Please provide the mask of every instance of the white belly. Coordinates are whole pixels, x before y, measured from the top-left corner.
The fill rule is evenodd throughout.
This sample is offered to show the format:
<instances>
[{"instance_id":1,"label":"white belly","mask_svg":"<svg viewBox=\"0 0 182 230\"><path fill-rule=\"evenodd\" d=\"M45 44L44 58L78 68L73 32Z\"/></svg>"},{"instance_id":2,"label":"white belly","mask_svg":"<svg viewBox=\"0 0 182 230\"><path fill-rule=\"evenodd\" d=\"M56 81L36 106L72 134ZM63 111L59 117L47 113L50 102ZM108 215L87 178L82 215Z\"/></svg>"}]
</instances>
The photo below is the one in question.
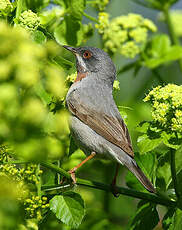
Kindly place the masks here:
<instances>
[{"instance_id":1,"label":"white belly","mask_svg":"<svg viewBox=\"0 0 182 230\"><path fill-rule=\"evenodd\" d=\"M82 149L86 155L90 155L92 151L93 152L98 153L96 154L100 156L103 158L112 158L111 154L109 154L107 146L108 146L107 140L102 137L93 130L88 126L78 119L77 117L73 116L71 118L70 127L72 135L80 149Z\"/></svg>"}]
</instances>

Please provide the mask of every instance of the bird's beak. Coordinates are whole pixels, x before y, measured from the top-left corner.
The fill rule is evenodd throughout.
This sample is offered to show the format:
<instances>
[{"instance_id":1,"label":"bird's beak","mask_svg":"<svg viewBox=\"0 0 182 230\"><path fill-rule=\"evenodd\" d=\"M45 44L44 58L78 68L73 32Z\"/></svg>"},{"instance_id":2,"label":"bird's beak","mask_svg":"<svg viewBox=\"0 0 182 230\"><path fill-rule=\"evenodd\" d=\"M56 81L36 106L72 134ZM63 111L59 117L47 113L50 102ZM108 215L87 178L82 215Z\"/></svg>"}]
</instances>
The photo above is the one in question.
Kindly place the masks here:
<instances>
[{"instance_id":1,"label":"bird's beak","mask_svg":"<svg viewBox=\"0 0 182 230\"><path fill-rule=\"evenodd\" d=\"M80 55L78 51L77 52L77 48L72 47L65 45L63 45L64 48L72 52L76 57L76 64L77 72L79 72L83 73L87 72L87 68L85 63L83 59Z\"/></svg>"},{"instance_id":2,"label":"bird's beak","mask_svg":"<svg viewBox=\"0 0 182 230\"><path fill-rule=\"evenodd\" d=\"M77 53L75 48L74 47L66 46L68 45L63 45L64 48L70 51L75 54Z\"/></svg>"}]
</instances>

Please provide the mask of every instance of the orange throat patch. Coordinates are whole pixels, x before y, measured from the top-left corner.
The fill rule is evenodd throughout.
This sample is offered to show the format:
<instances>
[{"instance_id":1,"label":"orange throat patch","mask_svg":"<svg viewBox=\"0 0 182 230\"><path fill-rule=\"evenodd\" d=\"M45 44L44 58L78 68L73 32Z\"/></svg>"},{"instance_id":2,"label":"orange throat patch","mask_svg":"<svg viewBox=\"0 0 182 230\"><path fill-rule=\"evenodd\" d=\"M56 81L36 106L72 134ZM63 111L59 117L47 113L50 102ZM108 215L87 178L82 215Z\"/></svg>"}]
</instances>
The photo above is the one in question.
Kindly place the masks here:
<instances>
[{"instance_id":1,"label":"orange throat patch","mask_svg":"<svg viewBox=\"0 0 182 230\"><path fill-rule=\"evenodd\" d=\"M78 72L77 76L74 82L76 82L80 81L87 76L88 72L82 73Z\"/></svg>"}]
</instances>

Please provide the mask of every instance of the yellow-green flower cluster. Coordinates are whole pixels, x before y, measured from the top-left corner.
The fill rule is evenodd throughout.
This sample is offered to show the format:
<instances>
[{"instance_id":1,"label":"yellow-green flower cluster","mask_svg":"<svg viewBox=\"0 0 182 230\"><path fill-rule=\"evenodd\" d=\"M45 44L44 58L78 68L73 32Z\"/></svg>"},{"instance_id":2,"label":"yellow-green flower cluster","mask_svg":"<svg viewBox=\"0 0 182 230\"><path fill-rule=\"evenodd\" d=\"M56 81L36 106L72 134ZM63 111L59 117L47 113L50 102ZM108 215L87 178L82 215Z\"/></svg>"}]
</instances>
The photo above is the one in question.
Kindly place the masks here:
<instances>
[{"instance_id":1,"label":"yellow-green flower cluster","mask_svg":"<svg viewBox=\"0 0 182 230\"><path fill-rule=\"evenodd\" d=\"M159 86L155 88L151 91L149 93L144 99L145 102L148 101L151 103L152 107L152 116L155 122L157 122L162 128L177 132L182 133L182 86L180 86L172 84L169 84L164 87Z\"/></svg>"},{"instance_id":2,"label":"yellow-green flower cluster","mask_svg":"<svg viewBox=\"0 0 182 230\"><path fill-rule=\"evenodd\" d=\"M100 11L103 11L109 2L109 0L96 0L94 1L93 1L92 5L94 5L92 6L96 8Z\"/></svg>"},{"instance_id":3,"label":"yellow-green flower cluster","mask_svg":"<svg viewBox=\"0 0 182 230\"><path fill-rule=\"evenodd\" d=\"M77 76L77 72L76 72L74 73L73 73L67 76L66 80L65 81L66 86L69 88L74 81L75 81Z\"/></svg>"},{"instance_id":4,"label":"yellow-green flower cluster","mask_svg":"<svg viewBox=\"0 0 182 230\"><path fill-rule=\"evenodd\" d=\"M38 15L30 10L28 10L23 12L22 12L19 18L19 25L24 28L28 30L29 31L33 31L37 29L40 24L40 18L37 16Z\"/></svg>"},{"instance_id":5,"label":"yellow-green flower cluster","mask_svg":"<svg viewBox=\"0 0 182 230\"><path fill-rule=\"evenodd\" d=\"M32 195L32 196L24 201L24 204L27 216L29 217L27 218L35 218L39 220L43 219L42 218L42 212L44 209L49 207L49 204L47 200L47 197L43 196L43 197Z\"/></svg>"},{"instance_id":6,"label":"yellow-green flower cluster","mask_svg":"<svg viewBox=\"0 0 182 230\"><path fill-rule=\"evenodd\" d=\"M39 229L38 224L36 219L26 219L24 223L19 225L19 228L16 230L30 230L28 229L34 230L38 230Z\"/></svg>"},{"instance_id":7,"label":"yellow-green flower cluster","mask_svg":"<svg viewBox=\"0 0 182 230\"><path fill-rule=\"evenodd\" d=\"M99 22L100 23L96 25L96 27L101 34L104 41L104 47L106 51L110 51L112 53L118 52L122 54L124 56L129 58L133 58L138 54L139 54L142 48L142 47L147 40L148 35L149 31L156 32L157 28L151 20L143 18L141 15L131 13L125 16L121 16L114 18L110 21L109 20L109 16L106 12L101 12L98 17Z\"/></svg>"},{"instance_id":8,"label":"yellow-green flower cluster","mask_svg":"<svg viewBox=\"0 0 182 230\"><path fill-rule=\"evenodd\" d=\"M99 33L103 34L107 27L108 29L109 25L109 14L105 12L100 12L98 16L98 20L100 22L94 26L98 29Z\"/></svg>"},{"instance_id":9,"label":"yellow-green flower cluster","mask_svg":"<svg viewBox=\"0 0 182 230\"><path fill-rule=\"evenodd\" d=\"M119 91L120 89L120 82L117 80L115 80L113 85L113 89L116 91Z\"/></svg>"},{"instance_id":10,"label":"yellow-green flower cluster","mask_svg":"<svg viewBox=\"0 0 182 230\"><path fill-rule=\"evenodd\" d=\"M20 171L16 166L15 164L2 164L1 166L0 164L0 169L1 175L6 175L10 177L11 179L12 177L12 180L16 181L20 181L24 178L23 177Z\"/></svg>"},{"instance_id":11,"label":"yellow-green flower cluster","mask_svg":"<svg viewBox=\"0 0 182 230\"><path fill-rule=\"evenodd\" d=\"M1 0L0 3L0 16L1 14L5 15L12 11L13 7L10 1L8 0Z\"/></svg>"},{"instance_id":12,"label":"yellow-green flower cluster","mask_svg":"<svg viewBox=\"0 0 182 230\"><path fill-rule=\"evenodd\" d=\"M10 182L3 186L6 187L8 185L12 185L15 186L10 189L16 192L13 193L14 198L24 204L25 209L27 217L28 218L37 218L39 221L42 217L42 210L48 207L49 207L49 205L47 201L47 197L41 197L33 195L27 188L26 183L26 182L37 183L38 181L38 177L42 174L41 170L37 169L37 165L33 164L29 164L25 167L19 168L14 164L1 164L0 167L0 177L4 183L8 181ZM0 191L0 197L5 196L4 191L6 190L6 192L10 193L12 192L8 190L8 188L6 188L1 191L1 188Z\"/></svg>"},{"instance_id":13,"label":"yellow-green flower cluster","mask_svg":"<svg viewBox=\"0 0 182 230\"><path fill-rule=\"evenodd\" d=\"M31 40L29 35L25 30L20 27L13 28L2 22L0 22L0 90L1 94L0 101L0 144L8 140L10 145L14 146L16 154L18 154L27 159L36 159L38 160L47 156L52 148L52 143L57 146L56 150L62 150L62 143L58 141L52 141L53 138L46 137L43 133L46 127L57 135L65 135L65 129L68 134L66 123L65 125L65 113L60 109L59 113L50 119L49 112L47 105L50 101L52 97L61 98L65 95L64 78L63 70L55 65L49 63L48 60L59 53L59 48L54 42L49 42L44 45L40 45L35 43Z\"/></svg>"},{"instance_id":14,"label":"yellow-green flower cluster","mask_svg":"<svg viewBox=\"0 0 182 230\"><path fill-rule=\"evenodd\" d=\"M22 175L23 179L29 182L37 184L39 181L38 177L43 173L43 171L39 169L36 168L39 167L35 164L28 164L27 166L22 168L21 170L20 168L20 172Z\"/></svg>"},{"instance_id":15,"label":"yellow-green flower cluster","mask_svg":"<svg viewBox=\"0 0 182 230\"><path fill-rule=\"evenodd\" d=\"M2 163L8 160L9 157L7 151L7 147L2 145L1 147L0 145L0 163Z\"/></svg>"},{"instance_id":16,"label":"yellow-green flower cluster","mask_svg":"<svg viewBox=\"0 0 182 230\"><path fill-rule=\"evenodd\" d=\"M177 36L180 37L182 36L182 10L172 10L170 13L171 18L173 25L174 30Z\"/></svg>"},{"instance_id":17,"label":"yellow-green flower cluster","mask_svg":"<svg viewBox=\"0 0 182 230\"><path fill-rule=\"evenodd\" d=\"M18 168L17 167L15 164L1 164L0 167L0 172L4 174L5 175L10 176L13 180L20 181L26 181L37 184L39 181L38 182L38 178L42 173L44 171L40 170L37 170L37 165L35 164L28 164L26 167Z\"/></svg>"}]
</instances>

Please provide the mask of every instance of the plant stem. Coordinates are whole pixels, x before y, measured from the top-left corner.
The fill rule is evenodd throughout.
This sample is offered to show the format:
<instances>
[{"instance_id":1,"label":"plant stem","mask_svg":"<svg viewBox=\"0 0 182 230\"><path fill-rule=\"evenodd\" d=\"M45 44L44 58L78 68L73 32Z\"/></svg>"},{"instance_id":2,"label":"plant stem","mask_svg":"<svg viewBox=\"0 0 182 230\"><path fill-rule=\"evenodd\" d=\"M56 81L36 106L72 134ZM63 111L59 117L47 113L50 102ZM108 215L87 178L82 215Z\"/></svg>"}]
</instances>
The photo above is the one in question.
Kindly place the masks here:
<instances>
[{"instance_id":1,"label":"plant stem","mask_svg":"<svg viewBox=\"0 0 182 230\"><path fill-rule=\"evenodd\" d=\"M180 45L180 42L176 34L172 23L171 18L169 11L169 7L164 7L163 12L165 16L169 32L172 42L174 45ZM182 59L179 59L178 63L179 61L179 64L180 69L182 72Z\"/></svg>"},{"instance_id":2,"label":"plant stem","mask_svg":"<svg viewBox=\"0 0 182 230\"><path fill-rule=\"evenodd\" d=\"M90 0L90 1L87 0L86 3L87 4L92 4L96 3L95 4L99 2L92 0L94 1Z\"/></svg>"},{"instance_id":3,"label":"plant stem","mask_svg":"<svg viewBox=\"0 0 182 230\"><path fill-rule=\"evenodd\" d=\"M180 194L177 181L176 172L175 157L175 150L171 148L170 149L170 159L171 173L173 184L175 190L176 196L179 200Z\"/></svg>"},{"instance_id":4,"label":"plant stem","mask_svg":"<svg viewBox=\"0 0 182 230\"><path fill-rule=\"evenodd\" d=\"M56 165L53 164L49 162L41 162L41 165L54 171L60 174L68 179L72 179L71 178L70 174L61 168L56 166Z\"/></svg>"},{"instance_id":5,"label":"plant stem","mask_svg":"<svg viewBox=\"0 0 182 230\"><path fill-rule=\"evenodd\" d=\"M90 20L95 22L98 23L100 22L95 18L91 16L84 12L83 11L83 15Z\"/></svg>"},{"instance_id":6,"label":"plant stem","mask_svg":"<svg viewBox=\"0 0 182 230\"><path fill-rule=\"evenodd\" d=\"M156 69L153 69L151 70L154 75L156 76L160 83L160 84L164 84L164 82L162 78Z\"/></svg>"},{"instance_id":7,"label":"plant stem","mask_svg":"<svg viewBox=\"0 0 182 230\"><path fill-rule=\"evenodd\" d=\"M72 62L67 60L60 56L56 56L58 57L54 57L53 60L54 62L60 66L64 67L62 68L66 68L69 67L70 68L75 64L73 63Z\"/></svg>"},{"instance_id":8,"label":"plant stem","mask_svg":"<svg viewBox=\"0 0 182 230\"><path fill-rule=\"evenodd\" d=\"M40 164L38 164L37 167L36 172L36 176L37 180L38 180L36 184L37 190L37 195L40 196L42 195L41 188L41 178L39 174L40 168Z\"/></svg>"},{"instance_id":9,"label":"plant stem","mask_svg":"<svg viewBox=\"0 0 182 230\"><path fill-rule=\"evenodd\" d=\"M22 11L23 5L23 0L18 0L17 3L16 15L16 19L18 19L20 16Z\"/></svg>"},{"instance_id":10,"label":"plant stem","mask_svg":"<svg viewBox=\"0 0 182 230\"><path fill-rule=\"evenodd\" d=\"M31 163L29 161L17 160L13 161L4 162L1 164L24 164Z\"/></svg>"},{"instance_id":11,"label":"plant stem","mask_svg":"<svg viewBox=\"0 0 182 230\"><path fill-rule=\"evenodd\" d=\"M61 174L57 173L57 183L60 184L61 178L60 179L60 175ZM57 166L60 167L60 160L57 161Z\"/></svg>"},{"instance_id":12,"label":"plant stem","mask_svg":"<svg viewBox=\"0 0 182 230\"><path fill-rule=\"evenodd\" d=\"M176 202L166 198L158 196L154 194L146 193L133 190L126 188L120 187L116 187L118 193L121 194L136 198L145 200L153 203L162 205L167 206L175 206L176 204ZM110 192L112 192L112 187L109 185L108 185L98 182L77 178L77 184L93 188ZM69 173L53 164L49 162L42 162L41 164L45 167L49 168L58 173L59 173L69 179L71 179L71 177ZM53 185L52 188L59 186L61 185ZM48 188L47 185L46 188ZM51 186L48 187L51 188Z\"/></svg>"},{"instance_id":13,"label":"plant stem","mask_svg":"<svg viewBox=\"0 0 182 230\"><path fill-rule=\"evenodd\" d=\"M62 190L65 191L68 187L70 189L74 187L70 184L65 184L67 185L46 185L48 186L44 185L40 188L45 191L49 191L60 190L58 191Z\"/></svg>"}]
</instances>

